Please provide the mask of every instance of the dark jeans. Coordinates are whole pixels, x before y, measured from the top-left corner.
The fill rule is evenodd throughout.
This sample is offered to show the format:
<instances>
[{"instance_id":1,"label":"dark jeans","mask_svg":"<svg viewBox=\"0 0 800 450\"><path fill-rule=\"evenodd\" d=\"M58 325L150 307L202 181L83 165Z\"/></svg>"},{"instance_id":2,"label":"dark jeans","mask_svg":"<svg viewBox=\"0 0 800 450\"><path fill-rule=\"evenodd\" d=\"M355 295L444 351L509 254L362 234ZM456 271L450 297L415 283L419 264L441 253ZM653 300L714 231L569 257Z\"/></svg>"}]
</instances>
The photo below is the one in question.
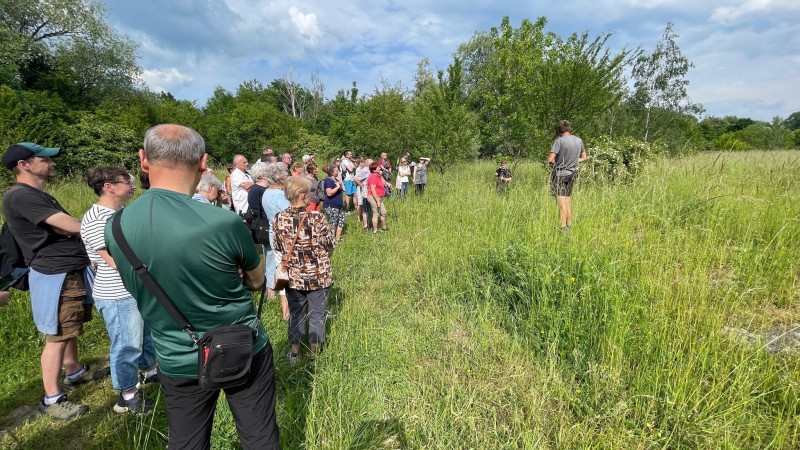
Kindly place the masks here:
<instances>
[{"instance_id":1,"label":"dark jeans","mask_svg":"<svg viewBox=\"0 0 800 450\"><path fill-rule=\"evenodd\" d=\"M325 321L328 304L330 287L311 291L304 291L286 288L287 298L290 310L289 335L290 344L300 344L308 334L308 340L310 344L320 344L325 342ZM308 333L306 331L306 319L308 323Z\"/></svg>"},{"instance_id":2,"label":"dark jeans","mask_svg":"<svg viewBox=\"0 0 800 450\"><path fill-rule=\"evenodd\" d=\"M422 195L424 191L426 185L424 184L415 184L415 194L418 195Z\"/></svg>"},{"instance_id":3,"label":"dark jeans","mask_svg":"<svg viewBox=\"0 0 800 450\"><path fill-rule=\"evenodd\" d=\"M269 342L264 349L255 355L252 362L250 378L246 384L232 388L224 389L229 406L234 418L242 449L279 449L279 433L275 415L276 395L272 347ZM172 450L183 449L209 449L214 414L220 391L200 390L197 379L174 378L158 374L165 397L169 432L168 448Z\"/></svg>"}]
</instances>

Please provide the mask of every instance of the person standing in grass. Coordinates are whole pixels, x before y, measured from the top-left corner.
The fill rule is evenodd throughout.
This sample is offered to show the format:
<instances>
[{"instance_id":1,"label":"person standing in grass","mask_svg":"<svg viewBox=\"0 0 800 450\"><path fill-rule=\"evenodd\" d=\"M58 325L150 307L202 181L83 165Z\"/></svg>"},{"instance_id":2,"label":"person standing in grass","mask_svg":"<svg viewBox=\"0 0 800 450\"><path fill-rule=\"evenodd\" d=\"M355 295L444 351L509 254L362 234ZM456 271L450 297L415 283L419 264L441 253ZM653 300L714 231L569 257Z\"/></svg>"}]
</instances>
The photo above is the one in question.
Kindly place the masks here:
<instances>
[{"instance_id":1,"label":"person standing in grass","mask_svg":"<svg viewBox=\"0 0 800 450\"><path fill-rule=\"evenodd\" d=\"M270 241L272 241L274 236L274 219L279 212L289 207L290 205L283 192L284 184L289 177L285 163L281 162L277 162L268 165L265 171L264 175L266 182L266 189L262 195L262 210L266 215L270 225ZM277 266L277 256L271 247L265 253L265 276L268 289L271 295L270 298L274 295L275 279L275 274ZM288 320L289 316L289 308L285 290L281 290L277 292L279 294L283 320Z\"/></svg>"},{"instance_id":2,"label":"person standing in grass","mask_svg":"<svg viewBox=\"0 0 800 450\"><path fill-rule=\"evenodd\" d=\"M329 228L334 234L335 242L340 242L345 220L343 209L343 201L344 195L342 182L338 180L339 172L339 167L332 165L325 165L322 170L327 173L328 177L323 180L325 196L323 200L323 207L325 212L328 216Z\"/></svg>"},{"instance_id":3,"label":"person standing in grass","mask_svg":"<svg viewBox=\"0 0 800 450\"><path fill-rule=\"evenodd\" d=\"M387 231L386 218L387 211L384 203L384 199L386 192L386 185L389 183L383 178L382 173L383 169L378 161L368 165L371 172L368 178L367 183L367 200L372 211L372 221L373 233L378 233L378 222L380 217L381 227L382 231Z\"/></svg>"},{"instance_id":4,"label":"person standing in grass","mask_svg":"<svg viewBox=\"0 0 800 450\"><path fill-rule=\"evenodd\" d=\"M587 157L583 142L580 138L571 134L571 124L566 120L562 120L557 124L558 137L553 144L547 162L552 168L550 188L552 194L556 199L559 210L560 222L560 230L565 231L571 227L572 219L572 212L571 197L574 183L578 175L579 163L586 161Z\"/></svg>"},{"instance_id":5,"label":"person standing in grass","mask_svg":"<svg viewBox=\"0 0 800 450\"><path fill-rule=\"evenodd\" d=\"M264 281L263 267L249 231L239 216L219 208L211 208L190 198L208 164L204 140L195 130L175 124L163 124L152 127L145 133L144 148L139 153L142 170L150 172L151 188L121 212L121 231L137 256L199 335L219 326L237 324L245 325L257 331L252 352L252 364L245 384L223 389L233 417L241 446L246 449L274 449L279 447L278 427L275 414L276 396L272 347L262 323L256 312L251 291L261 289ZM108 250L113 255L124 286L137 300L139 310L151 329L158 355L159 377L165 400L168 426L168 449L208 449L220 390L203 390L198 383L198 349L196 343L179 327L138 275L116 241L109 222L104 230Z\"/></svg>"},{"instance_id":6,"label":"person standing in grass","mask_svg":"<svg viewBox=\"0 0 800 450\"><path fill-rule=\"evenodd\" d=\"M415 195L423 195L425 187L427 183L427 168L430 158L424 157L419 157L419 163L414 165L413 174L413 178L415 186Z\"/></svg>"},{"instance_id":7,"label":"person standing in grass","mask_svg":"<svg viewBox=\"0 0 800 450\"><path fill-rule=\"evenodd\" d=\"M14 173L16 183L3 196L3 211L9 230L19 245L26 265L30 268L29 277L31 307L36 328L46 336L40 360L44 395L38 406L39 411L55 419L70 420L85 414L89 407L69 401L63 390L109 375L109 369L93 370L80 363L78 356L78 338L83 332L83 324L91 319L91 297L87 292L90 261L80 237L81 222L67 212L54 197L45 192L46 182L55 175L55 159L60 153L60 148L48 148L29 142L10 145L2 157L3 165ZM66 373L65 379L60 379L62 367Z\"/></svg>"},{"instance_id":8,"label":"person standing in grass","mask_svg":"<svg viewBox=\"0 0 800 450\"><path fill-rule=\"evenodd\" d=\"M235 212L241 214L246 213L248 206L248 191L255 183L248 171L249 164L246 158L242 155L236 155L232 161L235 167L230 176L231 190L231 196L233 203Z\"/></svg>"},{"instance_id":9,"label":"person standing in grass","mask_svg":"<svg viewBox=\"0 0 800 450\"><path fill-rule=\"evenodd\" d=\"M325 321L329 297L329 291L333 281L333 274L330 256L334 248L334 239L324 215L317 211L309 211L307 207L310 197L310 180L303 177L292 177L285 183L285 195L291 206L277 214L275 220L273 248L282 255L287 264L289 284L286 290L290 308L289 338L290 346L288 356L289 364L293 366L298 363L300 346L307 337L310 349L309 359L313 362L325 340Z\"/></svg>"},{"instance_id":10,"label":"person standing in grass","mask_svg":"<svg viewBox=\"0 0 800 450\"><path fill-rule=\"evenodd\" d=\"M312 162L306 165L306 174L307 178L311 181L310 202L308 206L308 210L318 211L322 211L322 200L317 195L318 190L318 186L320 182L317 177L318 169L316 165Z\"/></svg>"},{"instance_id":11,"label":"person standing in grass","mask_svg":"<svg viewBox=\"0 0 800 450\"><path fill-rule=\"evenodd\" d=\"M126 290L116 269L116 263L107 251L104 236L104 228L109 218L134 196L135 190L133 179L124 169L112 167L98 167L87 172L87 184L100 198L84 215L81 222L81 237L86 248L95 275L92 290L95 306L104 320L111 343L109 355L113 388L120 394L113 410L118 413L130 412L139 414L153 409L153 402L143 397L139 386L157 381L156 356L150 330L143 320L133 296ZM140 371L143 375L140 382Z\"/></svg>"},{"instance_id":12,"label":"person standing in grass","mask_svg":"<svg viewBox=\"0 0 800 450\"><path fill-rule=\"evenodd\" d=\"M497 188L498 193L506 193L509 187L512 180L512 176L511 172L507 167L506 161L502 161L499 168L496 170L496 174Z\"/></svg>"},{"instance_id":13,"label":"person standing in grass","mask_svg":"<svg viewBox=\"0 0 800 450\"><path fill-rule=\"evenodd\" d=\"M401 198L405 198L408 191L409 177L411 174L411 168L408 163L408 160L406 156L402 156L399 162L397 174L396 189L399 193Z\"/></svg>"},{"instance_id":14,"label":"person standing in grass","mask_svg":"<svg viewBox=\"0 0 800 450\"><path fill-rule=\"evenodd\" d=\"M348 215L353 208L354 210L353 197L356 192L357 186L354 180L356 166L353 160L353 152L348 150L344 154L339 164L339 171L338 178L343 181L344 197L343 209Z\"/></svg>"}]
</instances>

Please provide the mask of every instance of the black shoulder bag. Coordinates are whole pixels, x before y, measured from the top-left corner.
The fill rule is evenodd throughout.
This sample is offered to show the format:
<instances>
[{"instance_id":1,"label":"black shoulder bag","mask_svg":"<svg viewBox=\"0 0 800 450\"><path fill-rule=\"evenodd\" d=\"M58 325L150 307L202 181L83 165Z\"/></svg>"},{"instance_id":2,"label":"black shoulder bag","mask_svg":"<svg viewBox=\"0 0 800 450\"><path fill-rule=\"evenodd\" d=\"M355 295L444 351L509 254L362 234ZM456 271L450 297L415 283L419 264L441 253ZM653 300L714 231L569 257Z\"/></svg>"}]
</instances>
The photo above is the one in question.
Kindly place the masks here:
<instances>
[{"instance_id":1,"label":"black shoulder bag","mask_svg":"<svg viewBox=\"0 0 800 450\"><path fill-rule=\"evenodd\" d=\"M137 257L123 235L120 222L123 209L114 215L112 222L112 234L118 245L138 276L176 323L187 333L198 349L198 381L201 389L214 390L238 386L247 382L252 360L255 340L258 332L247 325L239 324L222 325L208 330L198 339L192 326L149 272L147 268ZM260 319L266 288L266 282L262 288L256 317Z\"/></svg>"}]
</instances>

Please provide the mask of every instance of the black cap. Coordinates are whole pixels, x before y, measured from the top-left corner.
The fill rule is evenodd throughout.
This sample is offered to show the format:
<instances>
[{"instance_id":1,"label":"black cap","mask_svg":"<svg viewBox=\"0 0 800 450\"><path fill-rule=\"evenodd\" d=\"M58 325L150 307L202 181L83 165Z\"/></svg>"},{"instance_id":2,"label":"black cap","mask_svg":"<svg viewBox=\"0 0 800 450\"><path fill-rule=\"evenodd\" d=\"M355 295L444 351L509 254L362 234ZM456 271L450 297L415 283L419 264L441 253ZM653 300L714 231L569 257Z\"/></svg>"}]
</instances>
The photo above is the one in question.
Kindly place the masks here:
<instances>
[{"instance_id":1,"label":"black cap","mask_svg":"<svg viewBox=\"0 0 800 450\"><path fill-rule=\"evenodd\" d=\"M20 160L25 160L34 156L45 157L57 157L60 151L60 148L48 148L29 142L23 142L21 143L10 145L3 155L2 160L4 166L9 169L13 169Z\"/></svg>"}]
</instances>

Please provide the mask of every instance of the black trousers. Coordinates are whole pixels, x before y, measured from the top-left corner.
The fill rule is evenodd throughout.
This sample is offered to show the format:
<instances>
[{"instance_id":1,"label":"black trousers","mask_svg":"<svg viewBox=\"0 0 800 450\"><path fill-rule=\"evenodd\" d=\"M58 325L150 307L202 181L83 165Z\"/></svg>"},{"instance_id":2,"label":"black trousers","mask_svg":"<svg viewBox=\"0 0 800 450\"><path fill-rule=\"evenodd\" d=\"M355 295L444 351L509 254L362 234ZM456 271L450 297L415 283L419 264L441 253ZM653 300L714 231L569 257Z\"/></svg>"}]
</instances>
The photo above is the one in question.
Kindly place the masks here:
<instances>
[{"instance_id":1,"label":"black trousers","mask_svg":"<svg viewBox=\"0 0 800 450\"><path fill-rule=\"evenodd\" d=\"M272 346L269 342L264 349L255 355L252 362L250 378L245 384L232 388L224 389L228 403L233 415L242 449L279 449L279 433L275 414L276 395ZM169 432L168 449L173 450L193 449L209 450L213 419L220 391L200 390L197 379L174 378L159 374L160 379L165 398Z\"/></svg>"}]
</instances>

